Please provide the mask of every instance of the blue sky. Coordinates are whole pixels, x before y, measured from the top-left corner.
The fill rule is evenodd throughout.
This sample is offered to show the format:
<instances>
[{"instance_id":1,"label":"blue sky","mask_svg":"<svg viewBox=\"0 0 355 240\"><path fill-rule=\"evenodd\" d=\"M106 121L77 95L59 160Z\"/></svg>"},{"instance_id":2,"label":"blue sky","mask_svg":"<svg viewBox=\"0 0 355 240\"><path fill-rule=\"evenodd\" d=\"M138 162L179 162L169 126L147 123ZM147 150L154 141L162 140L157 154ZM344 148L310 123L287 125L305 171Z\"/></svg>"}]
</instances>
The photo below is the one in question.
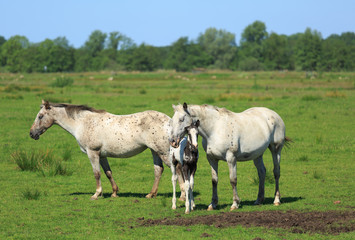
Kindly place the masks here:
<instances>
[{"instance_id":1,"label":"blue sky","mask_svg":"<svg viewBox=\"0 0 355 240\"><path fill-rule=\"evenodd\" d=\"M216 1L204 0L181 0L177 1L161 0L140 1L136 0L119 1L109 0L96 1L92 0L0 0L1 21L0 26L0 35L7 39L15 35L25 36L33 43L41 42L47 38L52 39L65 36L75 48L82 46L88 38L92 31L97 30L107 33L114 31L118 31L129 37L137 44L144 43L155 46L163 46L170 45L181 37L187 37L193 41L210 26L219 29L223 29L236 35L237 45L245 27L257 20L264 22L269 33L274 32L289 35L305 31L307 27L322 33L323 39L332 34L340 34L347 31L355 32L355 0L299 0L295 1L269 0L220 0Z\"/></svg>"}]
</instances>

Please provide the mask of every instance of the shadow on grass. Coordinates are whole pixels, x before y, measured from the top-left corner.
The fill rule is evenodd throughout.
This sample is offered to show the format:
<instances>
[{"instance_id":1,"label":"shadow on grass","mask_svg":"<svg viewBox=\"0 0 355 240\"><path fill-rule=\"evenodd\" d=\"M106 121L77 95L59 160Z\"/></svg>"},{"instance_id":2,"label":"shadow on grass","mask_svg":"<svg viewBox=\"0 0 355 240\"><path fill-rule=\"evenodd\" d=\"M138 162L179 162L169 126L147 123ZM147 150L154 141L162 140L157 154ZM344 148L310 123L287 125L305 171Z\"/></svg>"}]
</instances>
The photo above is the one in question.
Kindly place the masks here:
<instances>
[{"instance_id":1,"label":"shadow on grass","mask_svg":"<svg viewBox=\"0 0 355 240\"><path fill-rule=\"evenodd\" d=\"M145 198L148 193L143 193L125 192L119 192L117 193L118 197L128 197L141 198ZM93 192L76 192L68 194L72 196L79 195L86 195L91 196L95 193ZM170 193L159 193L157 194L158 198L160 196L168 198L172 198L173 195L172 192L168 192ZM106 198L107 198L111 197L111 193L103 193L103 197ZM193 193L195 197L200 195L201 194L197 191ZM176 192L176 197L179 198L181 194L180 192Z\"/></svg>"},{"instance_id":2,"label":"shadow on grass","mask_svg":"<svg viewBox=\"0 0 355 240\"><path fill-rule=\"evenodd\" d=\"M284 204L294 202L305 199L302 197L286 197L281 199L281 204ZM254 202L256 201L251 201L245 200L247 201L241 201L239 208L243 208L243 206L254 206ZM216 210L218 210L230 207L232 204L232 202L231 202L227 204L218 204L216 208ZM264 201L263 205L273 205L274 198L266 198ZM196 204L195 210L196 209L200 210L203 209L207 209L209 205L203 204Z\"/></svg>"}]
</instances>

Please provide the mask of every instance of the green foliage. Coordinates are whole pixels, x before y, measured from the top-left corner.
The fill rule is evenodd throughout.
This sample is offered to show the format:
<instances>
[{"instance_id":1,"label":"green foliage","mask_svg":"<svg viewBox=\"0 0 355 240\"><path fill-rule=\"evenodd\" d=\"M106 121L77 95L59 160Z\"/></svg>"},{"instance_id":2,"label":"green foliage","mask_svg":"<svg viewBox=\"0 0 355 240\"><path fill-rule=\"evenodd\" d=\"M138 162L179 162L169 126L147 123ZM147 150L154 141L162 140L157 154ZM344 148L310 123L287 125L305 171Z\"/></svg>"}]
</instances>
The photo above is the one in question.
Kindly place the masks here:
<instances>
[{"instance_id":1,"label":"green foliage","mask_svg":"<svg viewBox=\"0 0 355 240\"><path fill-rule=\"evenodd\" d=\"M107 34L97 30L93 31L83 46L77 49L70 46L68 40L64 37L59 37L53 40L47 39L39 43L32 43L24 36L14 36L7 40L0 37L0 61L1 71L20 72L75 72L108 70L115 71L127 70L132 71L153 71L159 69L171 69L181 72L193 71L197 68L202 69L223 69L249 71L274 70L321 71L355 71L355 32L345 32L340 35L334 34L323 40L320 32L307 28L303 33L299 33L288 36L266 31L266 24L260 21L255 21L243 30L239 47L235 41L235 34L222 29L208 28L194 40L190 40L186 37L181 37L169 46L157 47L144 44L137 46L132 39L117 31Z\"/></svg>"},{"instance_id":2,"label":"green foliage","mask_svg":"<svg viewBox=\"0 0 355 240\"><path fill-rule=\"evenodd\" d=\"M53 87L57 87L61 88L72 85L74 82L74 80L73 79L69 77L61 76L62 77L57 77L55 81L50 85Z\"/></svg>"}]
</instances>

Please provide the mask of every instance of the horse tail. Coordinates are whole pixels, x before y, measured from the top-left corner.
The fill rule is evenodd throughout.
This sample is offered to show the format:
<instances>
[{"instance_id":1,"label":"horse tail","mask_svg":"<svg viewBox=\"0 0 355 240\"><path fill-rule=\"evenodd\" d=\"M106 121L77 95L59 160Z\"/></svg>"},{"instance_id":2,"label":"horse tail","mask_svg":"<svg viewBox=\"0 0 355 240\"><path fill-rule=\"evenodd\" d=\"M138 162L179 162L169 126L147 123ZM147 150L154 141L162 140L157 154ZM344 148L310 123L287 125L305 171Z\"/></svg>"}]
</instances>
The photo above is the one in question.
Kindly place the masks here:
<instances>
[{"instance_id":1,"label":"horse tail","mask_svg":"<svg viewBox=\"0 0 355 240\"><path fill-rule=\"evenodd\" d=\"M291 143L293 143L293 140L290 138L286 136L285 135L284 142L284 143L286 147L290 147Z\"/></svg>"}]
</instances>

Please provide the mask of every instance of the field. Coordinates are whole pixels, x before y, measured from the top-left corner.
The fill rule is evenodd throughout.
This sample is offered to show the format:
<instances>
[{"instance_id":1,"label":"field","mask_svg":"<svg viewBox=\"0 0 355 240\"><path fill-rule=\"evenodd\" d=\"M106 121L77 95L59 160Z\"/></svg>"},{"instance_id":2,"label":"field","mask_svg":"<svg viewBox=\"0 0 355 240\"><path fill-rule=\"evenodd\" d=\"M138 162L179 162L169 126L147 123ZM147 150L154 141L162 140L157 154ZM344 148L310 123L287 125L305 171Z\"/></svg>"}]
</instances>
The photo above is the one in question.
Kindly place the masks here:
<instances>
[{"instance_id":1,"label":"field","mask_svg":"<svg viewBox=\"0 0 355 240\"><path fill-rule=\"evenodd\" d=\"M34 74L0 74L0 186L2 191L0 204L0 239L65 239L171 239L175 237L186 239L201 238L232 239L355 239L355 233L355 77L355 73L254 72L214 72L192 73L159 72L149 73L121 73L101 72L97 73ZM272 205L274 190L271 153L267 150L263 157L268 172L265 189L265 204L254 207L258 189L257 173L252 161L237 163L238 193L242 201L240 208L231 213L232 195L227 164L221 161L219 165L219 208L213 212L205 211L211 199L211 173L205 154L200 144L200 154L195 181L196 210L188 215L184 214L184 202L178 202L178 210L171 210L172 185L170 169L166 166L159 187L158 196L153 199L146 199L154 180L152 156L149 150L129 159L109 159L114 177L120 188L119 198L111 198L111 185L104 175L102 179L104 193L103 197L95 201L90 200L96 185L91 166L87 156L81 152L74 138L58 126L53 126L36 141L30 138L29 131L41 104L41 99L76 104L83 104L117 114L127 114L152 109L173 116L172 105L185 102L193 104L210 104L238 112L254 106L263 106L275 110L283 119L286 125L286 135L293 139L291 146L282 151L280 188L282 204L277 207ZM30 172L26 166L21 170L18 159L28 160L32 157L37 162L41 159L39 167ZM52 167L51 162L57 163L56 167Z\"/></svg>"}]
</instances>

